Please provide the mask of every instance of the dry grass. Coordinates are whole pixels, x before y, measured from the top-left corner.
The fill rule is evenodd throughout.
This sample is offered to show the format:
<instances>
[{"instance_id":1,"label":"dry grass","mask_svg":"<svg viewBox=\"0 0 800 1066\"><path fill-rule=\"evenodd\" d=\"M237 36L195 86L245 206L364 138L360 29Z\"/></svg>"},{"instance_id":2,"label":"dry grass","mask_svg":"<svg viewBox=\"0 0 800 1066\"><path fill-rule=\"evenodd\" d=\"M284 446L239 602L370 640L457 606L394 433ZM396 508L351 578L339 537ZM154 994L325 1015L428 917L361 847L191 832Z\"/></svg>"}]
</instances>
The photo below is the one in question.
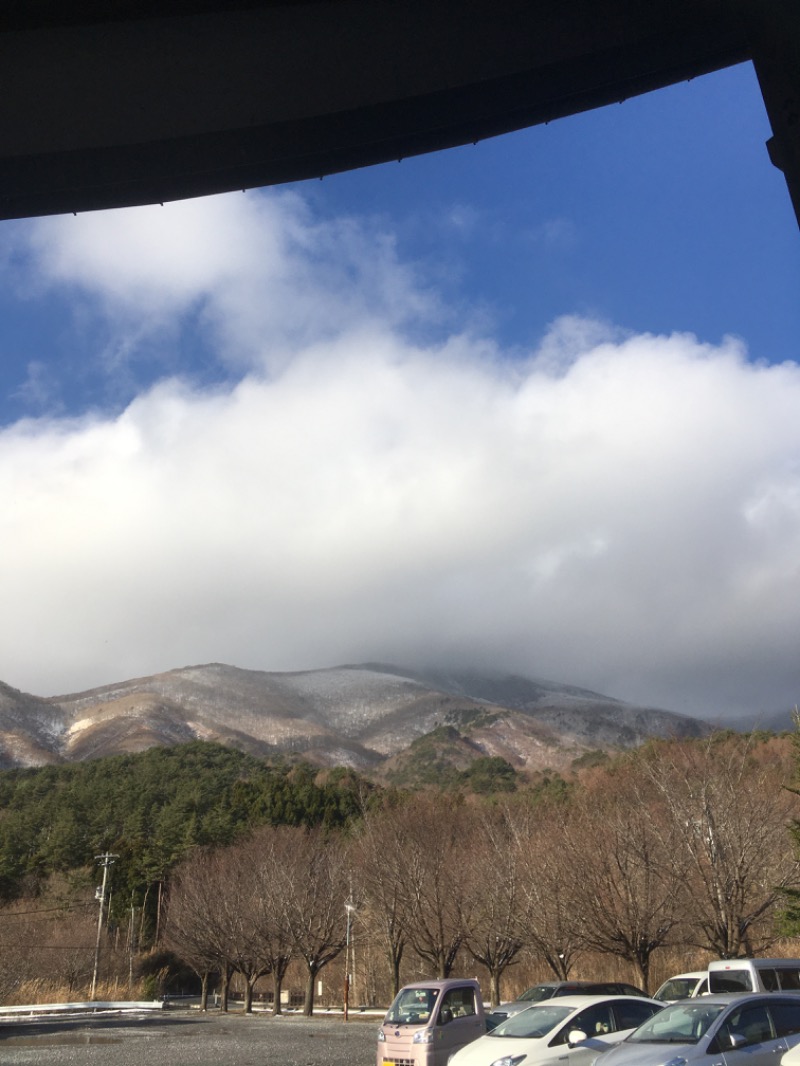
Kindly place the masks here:
<instances>
[{"instance_id":1,"label":"dry grass","mask_svg":"<svg viewBox=\"0 0 800 1066\"><path fill-rule=\"evenodd\" d=\"M45 978L22 980L13 991L3 999L4 1005L26 1005L48 1003L89 1002L91 987L90 982L75 988L57 980ZM135 982L132 986L125 982L116 979L98 982L94 998L98 1001L121 1001L146 999L141 982Z\"/></svg>"}]
</instances>

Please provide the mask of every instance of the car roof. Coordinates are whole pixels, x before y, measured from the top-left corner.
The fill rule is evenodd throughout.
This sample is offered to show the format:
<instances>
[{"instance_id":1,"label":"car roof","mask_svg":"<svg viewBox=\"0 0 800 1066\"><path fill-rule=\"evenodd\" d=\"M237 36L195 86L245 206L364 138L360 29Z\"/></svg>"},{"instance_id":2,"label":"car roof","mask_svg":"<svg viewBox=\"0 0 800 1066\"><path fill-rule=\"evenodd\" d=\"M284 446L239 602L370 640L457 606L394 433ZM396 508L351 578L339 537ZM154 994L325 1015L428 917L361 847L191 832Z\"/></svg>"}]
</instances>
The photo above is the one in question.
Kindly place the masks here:
<instances>
[{"instance_id":1,"label":"car roof","mask_svg":"<svg viewBox=\"0 0 800 1066\"><path fill-rule=\"evenodd\" d=\"M582 986L598 984L621 983L614 981L606 981L586 979L568 979L570 980L550 981L543 981L535 983L528 987L533 988L545 987L550 988L560 988L566 986Z\"/></svg>"},{"instance_id":2,"label":"car roof","mask_svg":"<svg viewBox=\"0 0 800 1066\"><path fill-rule=\"evenodd\" d=\"M700 979L707 976L708 970L703 970L701 971L691 971L672 975L663 982L664 985L669 981L683 979Z\"/></svg>"},{"instance_id":3,"label":"car roof","mask_svg":"<svg viewBox=\"0 0 800 1066\"><path fill-rule=\"evenodd\" d=\"M784 991L782 992L752 992L730 993L715 993L694 998L680 1000L673 1004L669 1004L664 1008L679 1006L700 1008L704 1006L717 1004L725 1006L741 1002L757 1001L772 1002L779 1000L788 1000L797 1001L800 992Z\"/></svg>"},{"instance_id":4,"label":"car roof","mask_svg":"<svg viewBox=\"0 0 800 1066\"><path fill-rule=\"evenodd\" d=\"M531 1011L565 1006L576 1008L593 1005L598 1003L616 1001L647 1003L658 1006L660 1009L664 1004L660 1001L640 996L631 996L618 993L606 993L604 994L588 994L563 996L549 999L531 1005L517 1015ZM703 997L703 1002L707 999L712 997Z\"/></svg>"},{"instance_id":5,"label":"car roof","mask_svg":"<svg viewBox=\"0 0 800 1066\"><path fill-rule=\"evenodd\" d=\"M479 987L476 979L472 978L449 978L447 979L433 979L426 981L421 981L407 984L401 987L401 991L407 990L424 989L448 989L454 986L462 986Z\"/></svg>"},{"instance_id":6,"label":"car roof","mask_svg":"<svg viewBox=\"0 0 800 1066\"><path fill-rule=\"evenodd\" d=\"M595 988L603 986L611 987L613 986L633 988L634 986L627 982L612 980L608 981L602 980L587 980L551 981L544 981L530 986L523 993L539 988L549 988L553 989L568 988L575 988L577 995L582 989ZM529 1002L530 1001L518 998L501 1004L500 1007ZM609 991L605 993L597 993L607 995L618 994ZM567 998L560 995L558 998Z\"/></svg>"},{"instance_id":7,"label":"car roof","mask_svg":"<svg viewBox=\"0 0 800 1066\"><path fill-rule=\"evenodd\" d=\"M566 985L579 985L588 983L590 982L576 981L540 981L542 982L537 982L525 988L522 994L538 988L549 988L553 989L562 987ZM514 1000L516 1003L518 1000Z\"/></svg>"},{"instance_id":8,"label":"car roof","mask_svg":"<svg viewBox=\"0 0 800 1066\"><path fill-rule=\"evenodd\" d=\"M752 964L758 967L766 967L783 966L796 967L798 964L798 959L793 957L789 958L761 958L719 959L709 961L709 968L719 969L732 968L739 966Z\"/></svg>"}]
</instances>

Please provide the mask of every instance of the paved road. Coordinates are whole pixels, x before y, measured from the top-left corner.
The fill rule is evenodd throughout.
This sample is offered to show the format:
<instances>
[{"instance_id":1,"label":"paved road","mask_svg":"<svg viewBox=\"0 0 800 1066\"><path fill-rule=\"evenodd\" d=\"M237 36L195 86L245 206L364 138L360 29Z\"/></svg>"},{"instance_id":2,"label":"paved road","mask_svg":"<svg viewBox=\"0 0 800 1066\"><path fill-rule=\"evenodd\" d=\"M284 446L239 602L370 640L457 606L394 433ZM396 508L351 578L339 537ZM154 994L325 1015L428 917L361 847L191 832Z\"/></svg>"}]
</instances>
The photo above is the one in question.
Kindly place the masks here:
<instances>
[{"instance_id":1,"label":"paved road","mask_svg":"<svg viewBox=\"0 0 800 1066\"><path fill-rule=\"evenodd\" d=\"M163 1066L374 1066L378 1022L374 1020L315 1017L311 1019L288 1016L276 1019L266 1014L245 1015L170 1011L155 1014L48 1019L0 1022L0 1066Z\"/></svg>"}]
</instances>

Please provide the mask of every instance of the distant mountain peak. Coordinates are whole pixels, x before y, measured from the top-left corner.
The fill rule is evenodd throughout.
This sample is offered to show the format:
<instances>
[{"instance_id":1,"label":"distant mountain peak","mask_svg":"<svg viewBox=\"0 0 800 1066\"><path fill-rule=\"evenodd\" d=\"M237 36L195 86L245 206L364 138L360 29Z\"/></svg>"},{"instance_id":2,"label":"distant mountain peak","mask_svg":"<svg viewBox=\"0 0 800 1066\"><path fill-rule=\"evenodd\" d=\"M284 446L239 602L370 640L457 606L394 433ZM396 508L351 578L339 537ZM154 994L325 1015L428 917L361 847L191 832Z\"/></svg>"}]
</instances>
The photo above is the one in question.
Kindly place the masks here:
<instances>
[{"instance_id":1,"label":"distant mountain peak","mask_svg":"<svg viewBox=\"0 0 800 1066\"><path fill-rule=\"evenodd\" d=\"M510 674L433 668L409 669L385 663L361 663L304 671L270 672L236 667L217 662L188 666L46 700L0 685L0 767L84 759L197 740L212 740L264 757L284 753L302 754L320 764L347 764L376 774L423 736L447 725L469 739L459 750L504 758L521 769L565 765L588 750L633 747L651 736L697 736L709 731L706 723L658 709L641 707L573 686Z\"/></svg>"}]
</instances>

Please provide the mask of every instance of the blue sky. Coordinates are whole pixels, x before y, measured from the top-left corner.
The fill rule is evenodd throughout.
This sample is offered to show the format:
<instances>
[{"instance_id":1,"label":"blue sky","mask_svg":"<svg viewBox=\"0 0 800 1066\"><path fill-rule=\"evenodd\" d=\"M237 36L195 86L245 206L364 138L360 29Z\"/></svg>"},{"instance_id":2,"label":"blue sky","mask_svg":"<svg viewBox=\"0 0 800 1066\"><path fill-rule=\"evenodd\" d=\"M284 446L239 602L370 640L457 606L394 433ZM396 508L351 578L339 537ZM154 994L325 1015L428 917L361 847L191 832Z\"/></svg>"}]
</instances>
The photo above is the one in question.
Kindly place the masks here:
<instances>
[{"instance_id":1,"label":"blue sky","mask_svg":"<svg viewBox=\"0 0 800 1066\"><path fill-rule=\"evenodd\" d=\"M0 625L0 681L46 696L198 662L221 661L256 669L298 669L369 660L480 666L547 677L687 713L757 717L794 706L800 697L797 639L800 624L799 235L783 176L770 165L764 144L770 132L754 74L748 64L607 108L463 148L288 187L148 208L0 224L0 461L2 581L13 610Z\"/></svg>"}]
</instances>

